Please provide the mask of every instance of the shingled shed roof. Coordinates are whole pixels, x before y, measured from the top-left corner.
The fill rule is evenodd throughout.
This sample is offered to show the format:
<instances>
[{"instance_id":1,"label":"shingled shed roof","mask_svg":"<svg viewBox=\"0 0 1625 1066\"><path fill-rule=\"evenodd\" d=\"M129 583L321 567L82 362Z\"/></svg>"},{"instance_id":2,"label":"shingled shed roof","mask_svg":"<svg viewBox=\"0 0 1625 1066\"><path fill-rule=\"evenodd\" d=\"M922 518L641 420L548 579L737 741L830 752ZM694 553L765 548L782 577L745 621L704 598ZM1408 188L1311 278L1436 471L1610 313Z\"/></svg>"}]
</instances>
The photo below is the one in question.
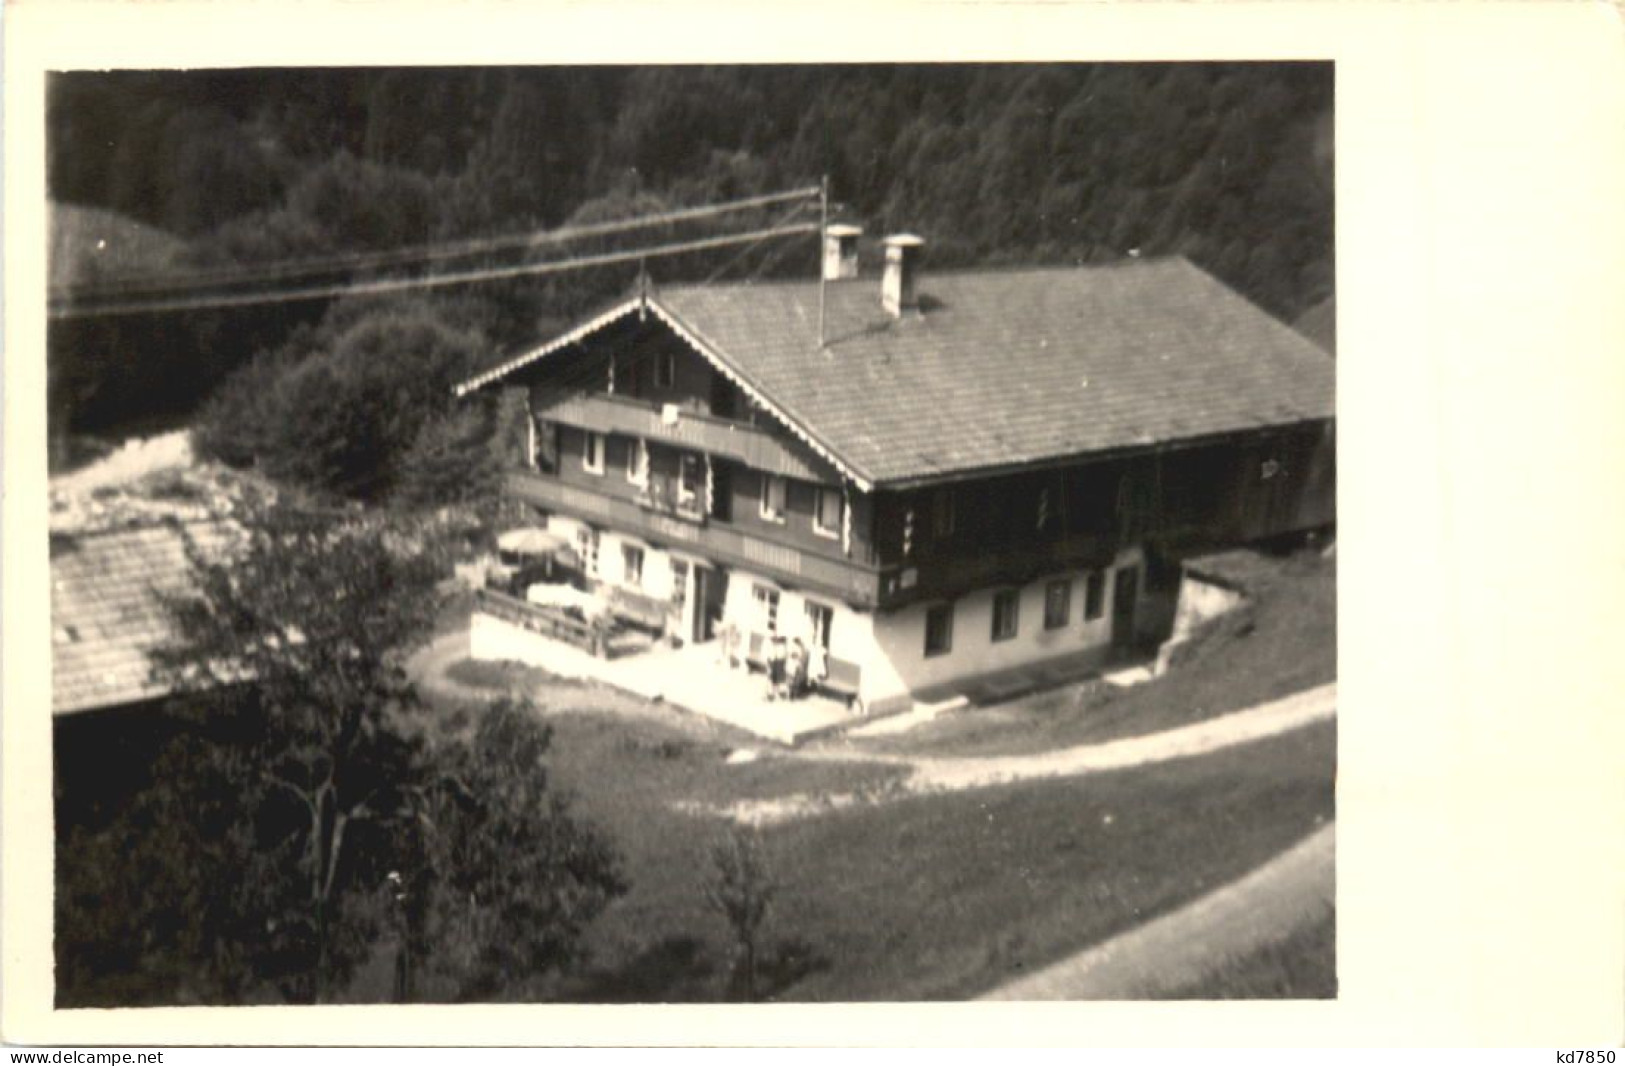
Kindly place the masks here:
<instances>
[{"instance_id":1,"label":"shingled shed roof","mask_svg":"<svg viewBox=\"0 0 1625 1066\"><path fill-rule=\"evenodd\" d=\"M1168 258L1076 267L925 273L918 282L920 310L894 318L881 307L879 280L867 277L826 286L826 346L818 346L819 285L817 281L666 288L648 298L651 309L862 482L879 485L919 483L976 471L1016 467L1093 453L1136 449L1333 417L1334 363L1313 344L1183 258ZM494 381L558 349L544 346L464 385L463 390ZM635 299L569 336L577 340L638 307Z\"/></svg>"},{"instance_id":2,"label":"shingled shed roof","mask_svg":"<svg viewBox=\"0 0 1625 1066\"><path fill-rule=\"evenodd\" d=\"M158 597L188 588L189 570L181 526L167 524L51 538L53 714L67 714L164 696L166 690L151 678L148 652L169 638L170 630ZM206 552L219 550L228 542L232 528L221 521L191 523L184 528Z\"/></svg>"}]
</instances>

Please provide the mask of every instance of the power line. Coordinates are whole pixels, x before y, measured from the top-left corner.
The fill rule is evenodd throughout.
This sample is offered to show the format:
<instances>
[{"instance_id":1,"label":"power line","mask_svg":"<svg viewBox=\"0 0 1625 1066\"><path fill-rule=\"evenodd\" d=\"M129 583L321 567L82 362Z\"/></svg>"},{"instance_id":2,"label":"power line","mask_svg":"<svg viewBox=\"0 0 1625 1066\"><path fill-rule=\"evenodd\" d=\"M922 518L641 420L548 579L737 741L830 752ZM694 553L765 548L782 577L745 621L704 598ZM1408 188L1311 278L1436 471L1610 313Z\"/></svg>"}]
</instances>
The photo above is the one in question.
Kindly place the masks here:
<instances>
[{"instance_id":1,"label":"power line","mask_svg":"<svg viewBox=\"0 0 1625 1066\"><path fill-rule=\"evenodd\" d=\"M69 299L89 295L125 296L212 285L242 284L343 270L420 263L514 249L532 249L568 241L702 219L793 200L805 200L818 192L815 186L620 220L566 227L532 233L424 244L376 252L305 258L232 269L211 269L177 273L142 279L121 280L55 290L53 299Z\"/></svg>"},{"instance_id":2,"label":"power line","mask_svg":"<svg viewBox=\"0 0 1625 1066\"><path fill-rule=\"evenodd\" d=\"M811 204L801 203L775 221L767 234L751 243L699 283L700 288L709 287L727 272L737 266L773 237L795 234L806 231L804 227L780 230L796 215L806 210ZM603 374L603 365L590 365L572 372L556 376L551 383L554 387L567 390L579 386L592 377ZM752 275L753 280L762 277L768 268L777 263L794 244L785 241L775 253L758 265ZM633 365L641 366L645 360L653 357L649 351L630 355Z\"/></svg>"},{"instance_id":3,"label":"power line","mask_svg":"<svg viewBox=\"0 0 1625 1066\"><path fill-rule=\"evenodd\" d=\"M710 285L749 256L764 241L769 238L765 238L752 243L743 249L702 281L701 285L706 286ZM782 226L806 209L807 204L798 204L788 212L773 223L771 228Z\"/></svg>"},{"instance_id":4,"label":"power line","mask_svg":"<svg viewBox=\"0 0 1625 1066\"><path fill-rule=\"evenodd\" d=\"M126 301L83 307L73 307L69 301L52 305L47 315L52 320L294 302L350 295L368 295L569 271L653 257L666 256L757 241L769 237L814 232L819 228L815 222L789 226L545 262L479 269L424 277L383 279L281 291L221 294L200 297Z\"/></svg>"}]
</instances>

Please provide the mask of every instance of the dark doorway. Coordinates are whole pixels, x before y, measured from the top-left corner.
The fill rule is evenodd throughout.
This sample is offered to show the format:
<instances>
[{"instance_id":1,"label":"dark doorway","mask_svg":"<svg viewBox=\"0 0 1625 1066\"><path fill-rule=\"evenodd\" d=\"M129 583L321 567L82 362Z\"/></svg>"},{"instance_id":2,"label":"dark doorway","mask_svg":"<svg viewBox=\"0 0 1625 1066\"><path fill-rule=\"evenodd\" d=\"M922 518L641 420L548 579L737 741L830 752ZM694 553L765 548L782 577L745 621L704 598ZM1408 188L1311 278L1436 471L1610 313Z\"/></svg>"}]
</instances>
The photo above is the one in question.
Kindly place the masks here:
<instances>
[{"instance_id":1,"label":"dark doorway","mask_svg":"<svg viewBox=\"0 0 1625 1066\"><path fill-rule=\"evenodd\" d=\"M694 570L695 590L694 632L693 639L696 643L708 641L715 637L717 628L722 618L727 588L727 573L723 570L696 566Z\"/></svg>"},{"instance_id":2,"label":"dark doorway","mask_svg":"<svg viewBox=\"0 0 1625 1066\"><path fill-rule=\"evenodd\" d=\"M1124 568L1117 572L1114 579L1112 613L1112 644L1115 649L1123 651L1132 649L1135 641L1134 627L1138 594L1138 571L1133 568Z\"/></svg>"},{"instance_id":3,"label":"dark doorway","mask_svg":"<svg viewBox=\"0 0 1625 1066\"><path fill-rule=\"evenodd\" d=\"M733 493L732 482L732 466L726 462L713 460L712 471L712 496L709 518L725 522L731 522Z\"/></svg>"}]
</instances>

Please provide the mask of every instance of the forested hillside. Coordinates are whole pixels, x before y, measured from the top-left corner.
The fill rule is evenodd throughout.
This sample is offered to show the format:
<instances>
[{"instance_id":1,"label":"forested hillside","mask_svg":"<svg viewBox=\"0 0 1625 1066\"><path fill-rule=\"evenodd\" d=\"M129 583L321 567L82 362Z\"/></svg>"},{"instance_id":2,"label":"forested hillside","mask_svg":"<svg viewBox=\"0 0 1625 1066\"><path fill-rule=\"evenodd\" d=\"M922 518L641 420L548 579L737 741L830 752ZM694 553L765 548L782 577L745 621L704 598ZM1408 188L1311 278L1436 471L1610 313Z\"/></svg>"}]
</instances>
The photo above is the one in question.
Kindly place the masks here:
<instances>
[{"instance_id":1,"label":"forested hillside","mask_svg":"<svg viewBox=\"0 0 1625 1066\"><path fill-rule=\"evenodd\" d=\"M296 70L76 73L53 76L49 100L49 187L55 203L105 209L183 240L182 264L208 270L558 226L807 185L827 174L842 217L863 223L871 237L906 228L928 237L931 265L1093 261L1130 254L1183 253L1289 322L1332 292L1332 78L1329 64L1066 65ZM261 385L308 359L333 355L362 319L413 307L403 328L454 338L456 368L526 343L629 285L636 269L623 265L583 273L414 293L398 298L63 321L52 328L53 417L77 429L109 427L164 411L188 412L259 351ZM817 259L811 236L798 246L744 257L712 253L650 264L655 280L813 272ZM57 256L90 255L58 242Z\"/></svg>"}]
</instances>

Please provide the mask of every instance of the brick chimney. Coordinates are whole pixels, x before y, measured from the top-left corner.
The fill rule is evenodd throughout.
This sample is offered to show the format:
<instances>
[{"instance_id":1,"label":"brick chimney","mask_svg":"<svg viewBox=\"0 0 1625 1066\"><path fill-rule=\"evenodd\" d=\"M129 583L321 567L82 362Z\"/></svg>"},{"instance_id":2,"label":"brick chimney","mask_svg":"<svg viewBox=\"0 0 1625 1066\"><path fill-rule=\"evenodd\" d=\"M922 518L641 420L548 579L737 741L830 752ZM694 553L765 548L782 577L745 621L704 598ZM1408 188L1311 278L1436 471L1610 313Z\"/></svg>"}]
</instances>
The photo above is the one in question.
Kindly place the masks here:
<instances>
[{"instance_id":1,"label":"brick chimney","mask_svg":"<svg viewBox=\"0 0 1625 1066\"><path fill-rule=\"evenodd\" d=\"M885 263L882 284L882 305L893 318L901 317L905 312L918 309L917 288L920 259L925 241L921 238L911 234L895 234L884 239Z\"/></svg>"},{"instance_id":2,"label":"brick chimney","mask_svg":"<svg viewBox=\"0 0 1625 1066\"><path fill-rule=\"evenodd\" d=\"M855 278L859 273L858 252L858 238L862 232L861 227L838 223L827 226L824 232L823 259L823 279L827 281Z\"/></svg>"}]
</instances>

